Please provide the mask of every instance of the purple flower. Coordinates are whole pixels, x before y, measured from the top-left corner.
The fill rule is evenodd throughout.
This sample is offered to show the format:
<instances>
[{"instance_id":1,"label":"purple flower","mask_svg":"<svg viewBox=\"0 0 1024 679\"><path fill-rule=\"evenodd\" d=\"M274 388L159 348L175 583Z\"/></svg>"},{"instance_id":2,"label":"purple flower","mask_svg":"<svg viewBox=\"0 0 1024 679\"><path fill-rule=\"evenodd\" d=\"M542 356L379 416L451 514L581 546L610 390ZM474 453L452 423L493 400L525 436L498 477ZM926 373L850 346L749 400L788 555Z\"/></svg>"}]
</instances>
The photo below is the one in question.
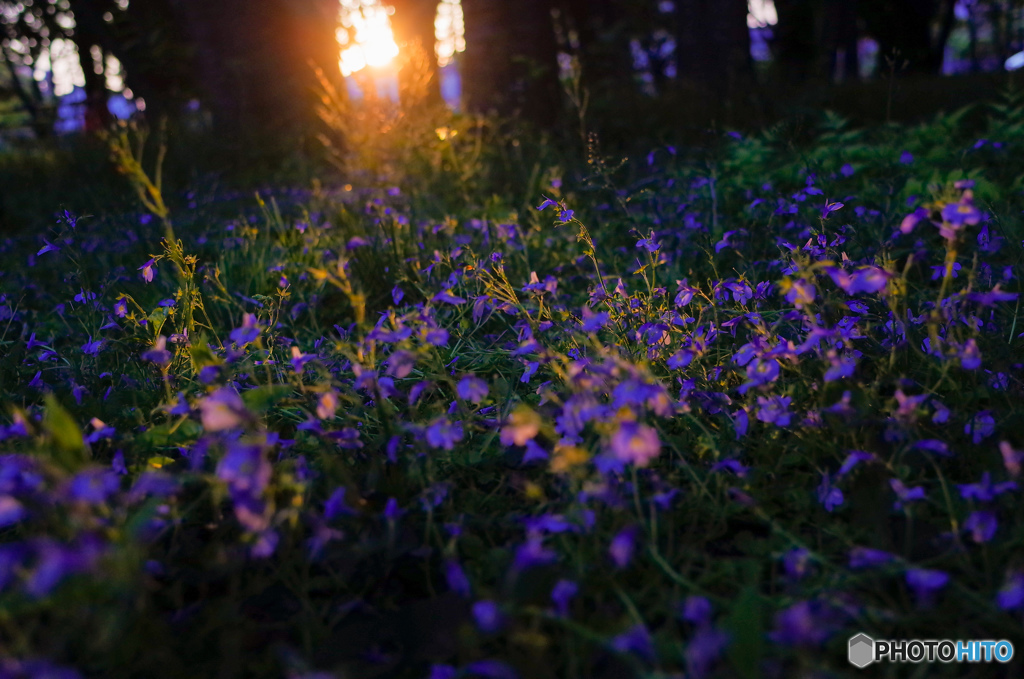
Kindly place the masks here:
<instances>
[{"instance_id":1,"label":"purple flower","mask_svg":"<svg viewBox=\"0 0 1024 679\"><path fill-rule=\"evenodd\" d=\"M464 669L465 673L470 676L479 676L488 679L518 679L518 673L510 666L502 661L494 660L480 660L467 665Z\"/></svg>"},{"instance_id":2,"label":"purple flower","mask_svg":"<svg viewBox=\"0 0 1024 679\"><path fill-rule=\"evenodd\" d=\"M906 572L906 581L908 585L914 592L921 606L925 607L929 606L935 593L947 585L950 579L948 574L943 571L913 568Z\"/></svg>"},{"instance_id":3,"label":"purple flower","mask_svg":"<svg viewBox=\"0 0 1024 679\"><path fill-rule=\"evenodd\" d=\"M230 338L235 344L241 347L256 340L259 336L261 329L257 323L256 318L253 314L246 313L243 317L243 325L231 331Z\"/></svg>"},{"instance_id":4,"label":"purple flower","mask_svg":"<svg viewBox=\"0 0 1024 679\"><path fill-rule=\"evenodd\" d=\"M983 543L991 541L998 527L998 522L995 514L989 511L982 510L973 512L968 516L964 523L964 530L971 534L973 540L977 543Z\"/></svg>"},{"instance_id":5,"label":"purple flower","mask_svg":"<svg viewBox=\"0 0 1024 679\"><path fill-rule=\"evenodd\" d=\"M142 277L148 284L154 280L155 272L155 266L156 260L151 258L151 259L138 269L142 272Z\"/></svg>"},{"instance_id":6,"label":"purple flower","mask_svg":"<svg viewBox=\"0 0 1024 679\"><path fill-rule=\"evenodd\" d=\"M794 580L801 580L808 572L810 568L810 552L803 548L793 548L784 555L783 560L783 565L788 576Z\"/></svg>"},{"instance_id":7,"label":"purple flower","mask_svg":"<svg viewBox=\"0 0 1024 679\"><path fill-rule=\"evenodd\" d=\"M1016 478L1020 476L1022 467L1024 464L1024 451L1016 451L1008 441L1001 441L999 445L1000 451L1004 462L1004 466L1011 477Z\"/></svg>"},{"instance_id":8,"label":"purple flower","mask_svg":"<svg viewBox=\"0 0 1024 679\"><path fill-rule=\"evenodd\" d=\"M432 422L428 427L426 431L426 440L429 445L435 448L441 448L447 450L453 450L456 443L463 439L463 429L460 423L452 423L446 418L442 417Z\"/></svg>"},{"instance_id":9,"label":"purple flower","mask_svg":"<svg viewBox=\"0 0 1024 679\"><path fill-rule=\"evenodd\" d=\"M535 566L540 566L552 563L557 560L557 554L551 550L545 548L541 538L537 537L530 537L523 545L519 547L516 553L513 564L513 570L519 572Z\"/></svg>"},{"instance_id":10,"label":"purple flower","mask_svg":"<svg viewBox=\"0 0 1024 679\"><path fill-rule=\"evenodd\" d=\"M901 164L908 165L914 162L914 155L905 149L901 154L899 161Z\"/></svg>"},{"instance_id":11,"label":"purple flower","mask_svg":"<svg viewBox=\"0 0 1024 679\"><path fill-rule=\"evenodd\" d=\"M589 307L583 307L583 321L581 326L583 331L589 333L595 332L604 327L609 321L611 316L606 312L600 312L595 314L589 311Z\"/></svg>"},{"instance_id":12,"label":"purple flower","mask_svg":"<svg viewBox=\"0 0 1024 679\"><path fill-rule=\"evenodd\" d=\"M818 647L828 639L832 632L832 626L824 608L817 602L801 601L776 614L774 630L768 635L771 640L778 644L801 647Z\"/></svg>"},{"instance_id":13,"label":"purple flower","mask_svg":"<svg viewBox=\"0 0 1024 679\"><path fill-rule=\"evenodd\" d=\"M892 554L884 551L871 548L859 547L855 547L850 550L849 568L853 570L858 570L876 567L892 562L895 558Z\"/></svg>"},{"instance_id":14,"label":"purple flower","mask_svg":"<svg viewBox=\"0 0 1024 679\"><path fill-rule=\"evenodd\" d=\"M488 393L488 387L485 381L477 377L471 375L467 375L461 379L457 386L457 392L460 398L477 404L481 403Z\"/></svg>"},{"instance_id":15,"label":"purple flower","mask_svg":"<svg viewBox=\"0 0 1024 679\"><path fill-rule=\"evenodd\" d=\"M853 175L855 171L853 167L850 163L845 163L840 169L840 173L845 177L849 177Z\"/></svg>"},{"instance_id":16,"label":"purple flower","mask_svg":"<svg viewBox=\"0 0 1024 679\"><path fill-rule=\"evenodd\" d=\"M466 300L453 294L450 289L445 289L435 295L431 300L435 302L442 302L454 305L464 304Z\"/></svg>"},{"instance_id":17,"label":"purple flower","mask_svg":"<svg viewBox=\"0 0 1024 679\"><path fill-rule=\"evenodd\" d=\"M488 600L481 600L472 605L472 614L479 630L486 634L493 634L500 630L502 623L502 616L498 606L494 601Z\"/></svg>"},{"instance_id":18,"label":"purple flower","mask_svg":"<svg viewBox=\"0 0 1024 679\"><path fill-rule=\"evenodd\" d=\"M711 622L712 614L712 606L710 601L705 597L696 595L692 595L687 597L684 603L682 613L682 618L686 621L698 627L705 626Z\"/></svg>"},{"instance_id":19,"label":"purple flower","mask_svg":"<svg viewBox=\"0 0 1024 679\"><path fill-rule=\"evenodd\" d=\"M828 219L829 215L834 212L839 210L844 207L844 203L834 202L826 202L821 211L821 219Z\"/></svg>"},{"instance_id":20,"label":"purple flower","mask_svg":"<svg viewBox=\"0 0 1024 679\"><path fill-rule=\"evenodd\" d=\"M340 516L352 516L356 514L345 502L345 498L347 489L343 486L336 489L324 504L323 517L328 521Z\"/></svg>"},{"instance_id":21,"label":"purple flower","mask_svg":"<svg viewBox=\"0 0 1024 679\"><path fill-rule=\"evenodd\" d=\"M856 360L846 356L831 359L831 366L825 373L823 377L824 382L828 382L837 380L852 376L857 366Z\"/></svg>"},{"instance_id":22,"label":"purple flower","mask_svg":"<svg viewBox=\"0 0 1024 679\"><path fill-rule=\"evenodd\" d=\"M893 506L894 510L901 510L904 504L917 500L922 500L926 499L926 494L923 487L916 487L912 488L905 486L900 479L890 479L890 485L892 489L897 495L898 499Z\"/></svg>"},{"instance_id":23,"label":"purple flower","mask_svg":"<svg viewBox=\"0 0 1024 679\"><path fill-rule=\"evenodd\" d=\"M822 480L817 489L817 496L819 501L828 512L832 512L837 506L842 505L844 501L844 497L840 489L831 485L831 480L828 473L822 473Z\"/></svg>"},{"instance_id":24,"label":"purple flower","mask_svg":"<svg viewBox=\"0 0 1024 679\"><path fill-rule=\"evenodd\" d=\"M983 214L968 200L961 200L960 202L947 204L942 210L942 217L945 223L957 230L966 225L977 225L983 218Z\"/></svg>"},{"instance_id":25,"label":"purple flower","mask_svg":"<svg viewBox=\"0 0 1024 679\"><path fill-rule=\"evenodd\" d=\"M634 555L637 529L633 525L622 530L613 538L609 547L609 555L617 568L622 569L628 566Z\"/></svg>"},{"instance_id":26,"label":"purple flower","mask_svg":"<svg viewBox=\"0 0 1024 679\"><path fill-rule=\"evenodd\" d=\"M447 583L450 589L463 598L469 598L471 595L471 585L464 571L456 561L452 560L447 560L445 564L445 574Z\"/></svg>"},{"instance_id":27,"label":"purple flower","mask_svg":"<svg viewBox=\"0 0 1024 679\"><path fill-rule=\"evenodd\" d=\"M789 285L789 289L784 298L798 309L802 309L806 305L811 304L816 299L816 290L814 286L806 280L801 278Z\"/></svg>"},{"instance_id":28,"label":"purple flower","mask_svg":"<svg viewBox=\"0 0 1024 679\"><path fill-rule=\"evenodd\" d=\"M691 639L684 652L688 673L694 679L702 679L710 674L714 664L719 658L729 644L730 638L727 633L709 625L704 625L699 628Z\"/></svg>"},{"instance_id":29,"label":"purple flower","mask_svg":"<svg viewBox=\"0 0 1024 679\"><path fill-rule=\"evenodd\" d=\"M553 588L551 594L552 603L553 601L557 614L562 617L569 617L569 602L578 592L578 585L573 581L562 579L557 582Z\"/></svg>"},{"instance_id":30,"label":"purple flower","mask_svg":"<svg viewBox=\"0 0 1024 679\"><path fill-rule=\"evenodd\" d=\"M661 444L656 431L650 426L630 421L622 423L619 428L611 438L609 444L610 451L615 458L624 462L634 464L638 467L646 467L649 462L660 454Z\"/></svg>"},{"instance_id":31,"label":"purple flower","mask_svg":"<svg viewBox=\"0 0 1024 679\"><path fill-rule=\"evenodd\" d=\"M642 624L638 624L611 640L611 647L619 652L633 654L648 662L652 662L656 659L653 641L646 627Z\"/></svg>"},{"instance_id":32,"label":"purple flower","mask_svg":"<svg viewBox=\"0 0 1024 679\"><path fill-rule=\"evenodd\" d=\"M907 234L911 233L918 224L929 216L928 210L922 207L918 208L912 213L906 216L902 221L899 229L902 233Z\"/></svg>"},{"instance_id":33,"label":"purple flower","mask_svg":"<svg viewBox=\"0 0 1024 679\"><path fill-rule=\"evenodd\" d=\"M959 357L963 368L967 370L976 370L982 366L982 356L975 339L971 338L964 343L959 352Z\"/></svg>"},{"instance_id":34,"label":"purple flower","mask_svg":"<svg viewBox=\"0 0 1024 679\"><path fill-rule=\"evenodd\" d=\"M154 363L163 368L170 364L172 359L172 355L170 351L166 349L167 338L161 335L156 340L152 348L142 353L140 357L144 360Z\"/></svg>"},{"instance_id":35,"label":"purple flower","mask_svg":"<svg viewBox=\"0 0 1024 679\"><path fill-rule=\"evenodd\" d=\"M999 591L996 598L996 602L999 607L1004 610L1012 610L1024 607L1024 573L1017 572L1008 577L1007 581Z\"/></svg>"},{"instance_id":36,"label":"purple flower","mask_svg":"<svg viewBox=\"0 0 1024 679\"><path fill-rule=\"evenodd\" d=\"M768 397L758 396L758 409L756 416L758 420L767 423L775 424L776 426L783 427L789 426L791 419L791 413L787 410L792 398L787 396L781 397L776 395Z\"/></svg>"},{"instance_id":37,"label":"purple flower","mask_svg":"<svg viewBox=\"0 0 1024 679\"><path fill-rule=\"evenodd\" d=\"M0 495L0 529L20 522L27 514L25 509L21 502L14 498L8 495Z\"/></svg>"},{"instance_id":38,"label":"purple flower","mask_svg":"<svg viewBox=\"0 0 1024 679\"><path fill-rule=\"evenodd\" d=\"M118 491L120 487L120 480L117 474L113 471L100 468L84 470L73 477L68 485L67 494L70 499L91 504L100 504L106 501L110 496Z\"/></svg>"},{"instance_id":39,"label":"purple flower","mask_svg":"<svg viewBox=\"0 0 1024 679\"><path fill-rule=\"evenodd\" d=\"M201 401L200 406L202 424L207 431L214 432L221 431L238 427L250 417L241 398L235 390L228 387L222 387Z\"/></svg>"},{"instance_id":40,"label":"purple flower","mask_svg":"<svg viewBox=\"0 0 1024 679\"><path fill-rule=\"evenodd\" d=\"M875 459L875 455L871 453L864 451L855 450L850 452L839 469L836 474L836 478L840 478L851 471L858 463L870 461Z\"/></svg>"},{"instance_id":41,"label":"purple flower","mask_svg":"<svg viewBox=\"0 0 1024 679\"><path fill-rule=\"evenodd\" d=\"M997 484L992 484L990 472L986 471L982 473L981 479L978 483L959 485L960 494L963 499L972 499L981 502L990 502L1003 493L1017 490L1019 485L1014 481L1009 481Z\"/></svg>"},{"instance_id":42,"label":"purple flower","mask_svg":"<svg viewBox=\"0 0 1024 679\"><path fill-rule=\"evenodd\" d=\"M260 496L268 484L272 473L272 467L261 447L257 445L246 444L236 441L229 444L227 451L217 466L216 473L218 478L228 484L233 492L253 496Z\"/></svg>"},{"instance_id":43,"label":"purple flower","mask_svg":"<svg viewBox=\"0 0 1024 679\"><path fill-rule=\"evenodd\" d=\"M778 378L780 371L780 366L778 361L773 358L760 358L747 365L747 375L752 385L763 385L774 381Z\"/></svg>"},{"instance_id":44,"label":"purple flower","mask_svg":"<svg viewBox=\"0 0 1024 679\"><path fill-rule=\"evenodd\" d=\"M993 434L995 430L995 420L987 409L976 414L964 427L964 434L972 434L972 440L974 444L978 444L983 440Z\"/></svg>"},{"instance_id":45,"label":"purple flower","mask_svg":"<svg viewBox=\"0 0 1024 679\"><path fill-rule=\"evenodd\" d=\"M431 670L428 679L455 679L458 675L458 670L453 666L441 664L435 664L431 666Z\"/></svg>"}]
</instances>

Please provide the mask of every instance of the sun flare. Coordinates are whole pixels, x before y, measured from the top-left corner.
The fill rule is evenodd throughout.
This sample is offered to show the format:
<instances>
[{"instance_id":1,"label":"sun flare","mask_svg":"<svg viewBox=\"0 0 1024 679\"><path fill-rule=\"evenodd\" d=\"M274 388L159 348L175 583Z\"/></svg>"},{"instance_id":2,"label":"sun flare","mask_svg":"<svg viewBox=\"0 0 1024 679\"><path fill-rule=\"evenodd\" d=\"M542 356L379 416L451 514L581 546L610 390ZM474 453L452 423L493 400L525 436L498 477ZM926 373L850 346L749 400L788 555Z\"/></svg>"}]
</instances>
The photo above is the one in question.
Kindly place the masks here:
<instances>
[{"instance_id":1,"label":"sun flare","mask_svg":"<svg viewBox=\"0 0 1024 679\"><path fill-rule=\"evenodd\" d=\"M394 38L389 17L391 8L383 5L377 0L341 0L340 26L337 32L338 41L341 47L340 66L344 76L348 76L367 67L385 67L400 53Z\"/></svg>"}]
</instances>

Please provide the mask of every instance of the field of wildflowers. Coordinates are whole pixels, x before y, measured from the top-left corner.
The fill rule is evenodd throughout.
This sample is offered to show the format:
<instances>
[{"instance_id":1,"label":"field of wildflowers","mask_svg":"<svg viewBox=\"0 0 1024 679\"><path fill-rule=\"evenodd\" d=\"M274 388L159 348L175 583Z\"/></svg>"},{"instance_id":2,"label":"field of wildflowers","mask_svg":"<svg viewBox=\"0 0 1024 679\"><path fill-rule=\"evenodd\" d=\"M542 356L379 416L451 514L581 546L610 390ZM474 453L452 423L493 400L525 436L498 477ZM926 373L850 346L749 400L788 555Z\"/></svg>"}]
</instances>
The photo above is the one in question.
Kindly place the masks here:
<instances>
[{"instance_id":1,"label":"field of wildflowers","mask_svg":"<svg viewBox=\"0 0 1024 679\"><path fill-rule=\"evenodd\" d=\"M361 183L228 197L195 191L166 205L158 171L143 161L128 129L108 141L145 210L85 216L63 211L52 232L7 238L0 254L0 677L288 677L533 678L853 676L845 641L857 631L888 639L1009 639L1024 649L1024 520L1019 485L1024 456L1024 319L1018 324L1024 231L1024 110L1013 96L915 126L857 130L828 115L812 130L779 126L751 137L731 132L713 152L663 147L620 165L609 165L594 149L583 164L460 115L403 131L402 144L357 146L372 169ZM1013 676L1015 665L873 666L873 676Z\"/></svg>"}]
</instances>

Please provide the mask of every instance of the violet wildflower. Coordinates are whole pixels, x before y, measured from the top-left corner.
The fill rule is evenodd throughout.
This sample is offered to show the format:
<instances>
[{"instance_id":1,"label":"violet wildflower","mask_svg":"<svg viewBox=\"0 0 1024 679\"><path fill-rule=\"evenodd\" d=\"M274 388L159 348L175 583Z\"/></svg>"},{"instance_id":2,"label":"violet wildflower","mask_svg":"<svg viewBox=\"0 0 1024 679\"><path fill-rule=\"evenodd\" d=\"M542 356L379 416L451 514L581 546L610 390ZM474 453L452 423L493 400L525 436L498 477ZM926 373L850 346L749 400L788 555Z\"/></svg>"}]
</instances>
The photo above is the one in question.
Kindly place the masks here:
<instances>
[{"instance_id":1,"label":"violet wildflower","mask_svg":"<svg viewBox=\"0 0 1024 679\"><path fill-rule=\"evenodd\" d=\"M453 294L450 289L445 289L433 296L432 301L437 302L443 302L448 304L457 305L464 304L466 300Z\"/></svg>"},{"instance_id":2,"label":"violet wildflower","mask_svg":"<svg viewBox=\"0 0 1024 679\"><path fill-rule=\"evenodd\" d=\"M791 413L787 410L791 401L791 397L774 395L769 397L758 396L758 409L756 416L759 421L772 424L781 427L789 426L791 422Z\"/></svg>"},{"instance_id":3,"label":"violet wildflower","mask_svg":"<svg viewBox=\"0 0 1024 679\"><path fill-rule=\"evenodd\" d=\"M1004 462L1004 466L1011 478L1016 478L1020 476L1022 467L1024 464L1024 451L1016 451L1008 441L1000 441L999 448Z\"/></svg>"},{"instance_id":4,"label":"violet wildflower","mask_svg":"<svg viewBox=\"0 0 1024 679\"><path fill-rule=\"evenodd\" d=\"M767 635L775 643L793 647L819 647L829 638L834 630L828 615L820 603L809 601L801 601L777 613L775 617L775 629Z\"/></svg>"},{"instance_id":5,"label":"violet wildflower","mask_svg":"<svg viewBox=\"0 0 1024 679\"><path fill-rule=\"evenodd\" d=\"M989 410L983 410L976 414L964 427L964 433L972 435L972 441L976 445L993 434L995 430L995 421Z\"/></svg>"},{"instance_id":6,"label":"violet wildflower","mask_svg":"<svg viewBox=\"0 0 1024 679\"><path fill-rule=\"evenodd\" d=\"M983 214L975 207L971 201L962 199L960 202L947 204L942 210L941 214L944 221L957 230L966 225L977 225L983 218Z\"/></svg>"},{"instance_id":7,"label":"violet wildflower","mask_svg":"<svg viewBox=\"0 0 1024 679\"><path fill-rule=\"evenodd\" d=\"M1024 608L1024 573L1017 572L1009 576L1006 582L997 594L996 602L999 607L1004 610L1013 610Z\"/></svg>"},{"instance_id":8,"label":"violet wildflower","mask_svg":"<svg viewBox=\"0 0 1024 679\"><path fill-rule=\"evenodd\" d=\"M457 668L451 665L439 664L433 664L427 679L456 679L459 673Z\"/></svg>"},{"instance_id":9,"label":"violet wildflower","mask_svg":"<svg viewBox=\"0 0 1024 679\"><path fill-rule=\"evenodd\" d=\"M819 501L828 512L832 512L836 507L842 505L844 501L844 497L842 491L838 488L832 485L830 476L827 472L822 474L822 480L817 489L817 496Z\"/></svg>"},{"instance_id":10,"label":"violet wildflower","mask_svg":"<svg viewBox=\"0 0 1024 679\"><path fill-rule=\"evenodd\" d=\"M166 349L167 338L161 334L156 340L153 346L148 350L141 354L141 359L154 363L162 368L170 364L172 359L172 355L170 351Z\"/></svg>"},{"instance_id":11,"label":"violet wildflower","mask_svg":"<svg viewBox=\"0 0 1024 679\"><path fill-rule=\"evenodd\" d=\"M228 387L222 387L202 400L199 405L203 427L208 431L215 432L234 428L239 426L251 417L246 409L243 401L236 391Z\"/></svg>"},{"instance_id":12,"label":"violet wildflower","mask_svg":"<svg viewBox=\"0 0 1024 679\"><path fill-rule=\"evenodd\" d=\"M469 664L464 669L465 675L473 677L478 676L487 679L519 679L518 673L510 666L502 661L494 660L481 660Z\"/></svg>"},{"instance_id":13,"label":"violet wildflower","mask_svg":"<svg viewBox=\"0 0 1024 679\"><path fill-rule=\"evenodd\" d=\"M457 386L457 392L460 398L477 404L481 403L488 393L488 387L485 381L473 375L467 375L461 379Z\"/></svg>"},{"instance_id":14,"label":"violet wildflower","mask_svg":"<svg viewBox=\"0 0 1024 679\"><path fill-rule=\"evenodd\" d=\"M685 600L681 614L682 618L686 621L698 627L707 625L711 622L712 614L712 606L710 601L706 597L695 595L690 595Z\"/></svg>"},{"instance_id":15,"label":"violet wildflower","mask_svg":"<svg viewBox=\"0 0 1024 679\"><path fill-rule=\"evenodd\" d=\"M962 367L967 370L976 370L982 366L982 356L974 338L969 338L964 344L960 350L959 355Z\"/></svg>"},{"instance_id":16,"label":"violet wildflower","mask_svg":"<svg viewBox=\"0 0 1024 679\"><path fill-rule=\"evenodd\" d=\"M503 620L498 606L494 601L488 600L482 600L475 603L472 607L472 614L479 630L486 634L491 634L495 633L501 629Z\"/></svg>"},{"instance_id":17,"label":"violet wildflower","mask_svg":"<svg viewBox=\"0 0 1024 679\"><path fill-rule=\"evenodd\" d=\"M801 309L805 306L814 302L816 295L816 290L814 286L806 280L802 278L788 284L788 290L785 294L785 299L794 305L797 309Z\"/></svg>"},{"instance_id":18,"label":"violet wildflower","mask_svg":"<svg viewBox=\"0 0 1024 679\"><path fill-rule=\"evenodd\" d=\"M67 493L68 497L73 500L90 504L100 504L106 501L110 496L118 491L120 487L120 481L117 474L113 471L102 469L90 469L82 471L75 475L68 484Z\"/></svg>"},{"instance_id":19,"label":"violet wildflower","mask_svg":"<svg viewBox=\"0 0 1024 679\"><path fill-rule=\"evenodd\" d=\"M459 422L452 423L446 418L442 417L434 421L428 426L425 436L427 443L434 448L441 448L447 450L453 450L456 443L463 439L463 428Z\"/></svg>"},{"instance_id":20,"label":"violet wildflower","mask_svg":"<svg viewBox=\"0 0 1024 679\"><path fill-rule=\"evenodd\" d=\"M650 426L630 421L622 423L617 431L612 436L609 443L610 452L619 460L641 467L647 466L649 462L660 454L661 444L656 431Z\"/></svg>"},{"instance_id":21,"label":"violet wildflower","mask_svg":"<svg viewBox=\"0 0 1024 679\"><path fill-rule=\"evenodd\" d=\"M809 571L811 563L811 556L809 551L803 548L796 547L790 550L783 556L783 563L787 576L794 580L798 581L805 577Z\"/></svg>"},{"instance_id":22,"label":"violet wildflower","mask_svg":"<svg viewBox=\"0 0 1024 679\"><path fill-rule=\"evenodd\" d=\"M828 219L830 215L834 212L839 210L844 207L844 204L839 202L826 202L821 211L821 217L823 220Z\"/></svg>"},{"instance_id":23,"label":"violet wildflower","mask_svg":"<svg viewBox=\"0 0 1024 679\"><path fill-rule=\"evenodd\" d=\"M863 547L855 547L850 550L849 557L849 566L851 570L859 570L881 566L893 562L896 558L891 554L882 550Z\"/></svg>"},{"instance_id":24,"label":"violet wildflower","mask_svg":"<svg viewBox=\"0 0 1024 679\"><path fill-rule=\"evenodd\" d=\"M632 654L648 662L654 662L656 658L653 641L647 628L642 624L638 624L611 640L611 647L619 652Z\"/></svg>"},{"instance_id":25,"label":"violet wildflower","mask_svg":"<svg viewBox=\"0 0 1024 679\"><path fill-rule=\"evenodd\" d=\"M982 510L973 512L968 516L964 523L964 530L968 532L976 543L983 543L991 541L994 536L998 526L998 522L995 514L989 511Z\"/></svg>"},{"instance_id":26,"label":"violet wildflower","mask_svg":"<svg viewBox=\"0 0 1024 679\"><path fill-rule=\"evenodd\" d=\"M323 515L325 520L331 520L339 516L352 516L356 514L345 502L345 498L347 490L343 485L335 490L324 504Z\"/></svg>"},{"instance_id":27,"label":"violet wildflower","mask_svg":"<svg viewBox=\"0 0 1024 679\"><path fill-rule=\"evenodd\" d=\"M570 601L578 592L579 587L575 582L563 579L557 582L553 588L551 594L551 599L554 604L556 613L561 617L569 617L569 605Z\"/></svg>"},{"instance_id":28,"label":"violet wildflower","mask_svg":"<svg viewBox=\"0 0 1024 679\"><path fill-rule=\"evenodd\" d=\"M892 489L896 494L898 499L894 502L893 509L898 510L902 509L905 504L917 500L922 500L926 499L926 494L923 487L906 487L900 479L890 479L890 485Z\"/></svg>"},{"instance_id":29,"label":"violet wildflower","mask_svg":"<svg viewBox=\"0 0 1024 679\"><path fill-rule=\"evenodd\" d=\"M317 406L316 411L317 416L322 420L332 419L335 415L339 404L337 394L333 389L320 395Z\"/></svg>"},{"instance_id":30,"label":"violet wildflower","mask_svg":"<svg viewBox=\"0 0 1024 679\"><path fill-rule=\"evenodd\" d=\"M253 314L246 313L243 317L243 325L231 331L230 338L232 342L241 347L256 340L260 336L261 328L257 323L256 318Z\"/></svg>"},{"instance_id":31,"label":"violet wildflower","mask_svg":"<svg viewBox=\"0 0 1024 679\"><path fill-rule=\"evenodd\" d=\"M151 283L154 279L155 273L155 268L156 260L152 258L138 269L142 272L142 277L147 283Z\"/></svg>"},{"instance_id":32,"label":"violet wildflower","mask_svg":"<svg viewBox=\"0 0 1024 679\"><path fill-rule=\"evenodd\" d=\"M929 214L928 210L922 207L919 207L912 213L906 216L902 221L899 229L901 233L908 234L912 232L918 223L928 218Z\"/></svg>"},{"instance_id":33,"label":"violet wildflower","mask_svg":"<svg viewBox=\"0 0 1024 679\"><path fill-rule=\"evenodd\" d=\"M901 164L908 165L914 163L914 157L912 153L904 149L901 154L899 161Z\"/></svg>"},{"instance_id":34,"label":"violet wildflower","mask_svg":"<svg viewBox=\"0 0 1024 679\"><path fill-rule=\"evenodd\" d=\"M609 547L609 555L617 568L622 569L628 565L634 556L637 530L635 526L631 526L622 530L613 538Z\"/></svg>"},{"instance_id":35,"label":"violet wildflower","mask_svg":"<svg viewBox=\"0 0 1024 679\"><path fill-rule=\"evenodd\" d=\"M702 679L710 674L714 666L730 642L730 634L710 625L704 625L699 628L690 640L684 652L688 673L694 679Z\"/></svg>"},{"instance_id":36,"label":"violet wildflower","mask_svg":"<svg viewBox=\"0 0 1024 679\"><path fill-rule=\"evenodd\" d=\"M260 495L269 483L272 472L272 468L261 447L256 445L245 444L236 441L229 444L227 451L218 464L216 472L218 478L226 483L234 493L242 493L254 496Z\"/></svg>"},{"instance_id":37,"label":"violet wildflower","mask_svg":"<svg viewBox=\"0 0 1024 679\"><path fill-rule=\"evenodd\" d=\"M997 484L993 484L991 480L991 473L987 471L982 473L981 479L978 483L959 485L961 497L966 500L974 500L980 502L990 502L1000 495L1007 492L1019 490L1016 481L1009 481Z\"/></svg>"},{"instance_id":38,"label":"violet wildflower","mask_svg":"<svg viewBox=\"0 0 1024 679\"><path fill-rule=\"evenodd\" d=\"M950 578L944 571L913 568L906 572L906 581L908 585L914 592L921 607L929 607L936 593L947 585Z\"/></svg>"},{"instance_id":39,"label":"violet wildflower","mask_svg":"<svg viewBox=\"0 0 1024 679\"><path fill-rule=\"evenodd\" d=\"M550 564L557 560L557 554L553 551L544 547L542 539L538 537L530 537L526 542L517 549L513 563L513 571L520 572L529 568Z\"/></svg>"},{"instance_id":40,"label":"violet wildflower","mask_svg":"<svg viewBox=\"0 0 1024 679\"><path fill-rule=\"evenodd\" d=\"M450 589L463 598L469 598L471 595L471 585L462 567L455 560L447 560L445 563L445 575L447 583Z\"/></svg>"},{"instance_id":41,"label":"violet wildflower","mask_svg":"<svg viewBox=\"0 0 1024 679\"><path fill-rule=\"evenodd\" d=\"M21 502L9 495L0 495L0 528L4 528L19 522L28 514Z\"/></svg>"}]
</instances>

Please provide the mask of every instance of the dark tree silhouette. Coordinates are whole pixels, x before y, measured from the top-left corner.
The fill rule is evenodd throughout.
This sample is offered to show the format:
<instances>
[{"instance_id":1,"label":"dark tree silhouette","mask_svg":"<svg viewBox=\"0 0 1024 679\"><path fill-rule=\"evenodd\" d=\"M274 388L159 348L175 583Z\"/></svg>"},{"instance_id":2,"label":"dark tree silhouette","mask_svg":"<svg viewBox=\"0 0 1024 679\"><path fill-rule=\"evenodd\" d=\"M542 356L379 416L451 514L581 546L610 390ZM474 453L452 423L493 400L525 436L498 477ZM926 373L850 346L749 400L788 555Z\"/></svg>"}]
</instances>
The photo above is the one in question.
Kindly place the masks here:
<instances>
[{"instance_id":1,"label":"dark tree silhouette","mask_svg":"<svg viewBox=\"0 0 1024 679\"><path fill-rule=\"evenodd\" d=\"M464 60L463 90L468 106L474 110L496 110L505 114L519 113L539 124L549 126L557 120L561 112L557 60L557 49L552 17L552 4L547 0L519 0L513 4L491 0L463 0L467 48Z\"/></svg>"},{"instance_id":2,"label":"dark tree silhouette","mask_svg":"<svg viewBox=\"0 0 1024 679\"><path fill-rule=\"evenodd\" d=\"M693 83L719 97L726 97L735 93L750 83L752 76L749 31L747 25L748 6L746 0L676 0L676 47L678 76L682 81Z\"/></svg>"}]
</instances>

